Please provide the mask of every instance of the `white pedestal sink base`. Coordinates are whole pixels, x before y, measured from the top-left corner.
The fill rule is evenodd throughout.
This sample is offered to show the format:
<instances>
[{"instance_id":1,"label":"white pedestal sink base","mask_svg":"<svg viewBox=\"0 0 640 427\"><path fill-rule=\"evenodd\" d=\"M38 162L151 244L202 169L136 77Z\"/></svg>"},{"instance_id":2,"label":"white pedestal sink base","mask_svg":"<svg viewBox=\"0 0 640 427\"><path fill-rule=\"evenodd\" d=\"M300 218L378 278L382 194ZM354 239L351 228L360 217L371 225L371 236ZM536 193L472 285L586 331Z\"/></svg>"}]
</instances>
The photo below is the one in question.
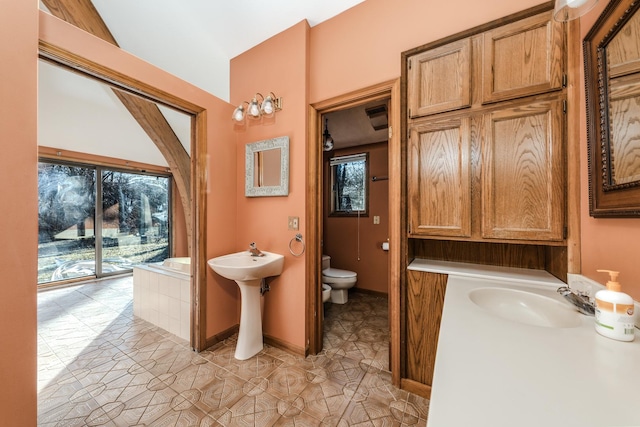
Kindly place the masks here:
<instances>
[{"instance_id":1,"label":"white pedestal sink base","mask_svg":"<svg viewBox=\"0 0 640 427\"><path fill-rule=\"evenodd\" d=\"M263 278L277 276L282 273L284 261L283 255L263 251L261 256L254 256L248 251L245 251L209 259L208 264L216 273L225 278L235 281L240 288L241 296L241 312L237 346L234 358L241 360L249 359L263 349L262 320L260 285Z\"/></svg>"},{"instance_id":2,"label":"white pedestal sink base","mask_svg":"<svg viewBox=\"0 0 640 427\"><path fill-rule=\"evenodd\" d=\"M239 330L237 344L235 354L235 358L239 360L245 360L250 358L260 352L263 348L262 320L261 309L261 297L260 292L261 278L256 280L236 281L240 289L241 297L241 313Z\"/></svg>"}]
</instances>

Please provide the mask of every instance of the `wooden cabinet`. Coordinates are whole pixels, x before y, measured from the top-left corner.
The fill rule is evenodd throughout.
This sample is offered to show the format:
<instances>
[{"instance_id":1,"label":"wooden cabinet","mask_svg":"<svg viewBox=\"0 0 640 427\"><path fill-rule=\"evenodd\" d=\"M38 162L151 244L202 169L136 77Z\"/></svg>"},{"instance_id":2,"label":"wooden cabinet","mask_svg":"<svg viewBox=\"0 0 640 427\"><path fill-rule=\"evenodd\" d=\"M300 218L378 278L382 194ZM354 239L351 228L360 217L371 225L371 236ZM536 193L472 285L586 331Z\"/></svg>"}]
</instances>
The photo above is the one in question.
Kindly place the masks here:
<instances>
[{"instance_id":1,"label":"wooden cabinet","mask_svg":"<svg viewBox=\"0 0 640 427\"><path fill-rule=\"evenodd\" d=\"M406 171L406 218L407 238L401 254L408 264L414 257L545 270L566 281L568 259L566 230L567 202L566 105L565 70L567 65L564 24L553 21L551 3L547 3L402 53L402 75L405 154L402 165ZM447 279L446 275L408 270L401 278L400 312L401 320L401 388L425 396L430 394Z\"/></svg>"},{"instance_id":2,"label":"wooden cabinet","mask_svg":"<svg viewBox=\"0 0 640 427\"><path fill-rule=\"evenodd\" d=\"M406 375L403 387L428 398L432 384L440 325L448 276L443 274L429 273L409 270L406 291Z\"/></svg>"},{"instance_id":3,"label":"wooden cabinet","mask_svg":"<svg viewBox=\"0 0 640 427\"><path fill-rule=\"evenodd\" d=\"M563 24L555 21L549 11L467 37L411 55L407 60L407 91L408 117L413 119L433 114L469 107L474 103L472 88L477 86L479 95L475 101L483 104L528 96L562 89L565 69L564 38Z\"/></svg>"},{"instance_id":4,"label":"wooden cabinet","mask_svg":"<svg viewBox=\"0 0 640 427\"><path fill-rule=\"evenodd\" d=\"M408 118L407 165L408 227L409 237L481 241L530 242L561 244L565 238L565 125L563 77L565 65L564 33L562 24L555 23L549 10L408 56L410 68L406 70Z\"/></svg>"},{"instance_id":5,"label":"wooden cabinet","mask_svg":"<svg viewBox=\"0 0 640 427\"><path fill-rule=\"evenodd\" d=\"M514 106L507 106L485 114L482 143L482 238L563 241L565 195L563 131L563 102L558 99Z\"/></svg>"},{"instance_id":6,"label":"wooden cabinet","mask_svg":"<svg viewBox=\"0 0 640 427\"><path fill-rule=\"evenodd\" d=\"M470 117L456 117L450 119L426 121L412 126L409 143L408 186L410 233L446 236L471 237L471 165L470 158L471 136Z\"/></svg>"},{"instance_id":7,"label":"wooden cabinet","mask_svg":"<svg viewBox=\"0 0 640 427\"><path fill-rule=\"evenodd\" d=\"M471 39L467 38L416 55L410 58L408 64L408 85L407 96L409 116L413 118L470 106L471 102L470 86L471 82Z\"/></svg>"},{"instance_id":8,"label":"wooden cabinet","mask_svg":"<svg viewBox=\"0 0 640 427\"><path fill-rule=\"evenodd\" d=\"M555 21L550 13L544 13L496 28L484 33L484 51L482 55L482 102L486 103L532 95L562 88L565 65L564 43L564 33L562 24Z\"/></svg>"}]
</instances>

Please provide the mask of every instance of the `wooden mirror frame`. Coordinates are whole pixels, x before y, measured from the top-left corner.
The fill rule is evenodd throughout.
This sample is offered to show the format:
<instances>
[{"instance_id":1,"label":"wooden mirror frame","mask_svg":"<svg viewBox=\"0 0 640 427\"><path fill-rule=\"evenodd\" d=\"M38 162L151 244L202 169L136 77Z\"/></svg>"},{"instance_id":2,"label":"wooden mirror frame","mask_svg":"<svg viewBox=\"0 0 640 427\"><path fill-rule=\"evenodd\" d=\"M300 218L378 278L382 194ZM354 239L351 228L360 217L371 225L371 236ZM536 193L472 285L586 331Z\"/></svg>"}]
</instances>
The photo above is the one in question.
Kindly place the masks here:
<instances>
[{"instance_id":1,"label":"wooden mirror frame","mask_svg":"<svg viewBox=\"0 0 640 427\"><path fill-rule=\"evenodd\" d=\"M635 13L639 13L640 0L611 0L591 29L583 41L587 116L588 163L589 175L589 212L591 217L640 217L640 180L623 184L615 185L610 182L611 166L610 130L609 115L609 85L606 53L605 48L613 38Z\"/></svg>"}]
</instances>

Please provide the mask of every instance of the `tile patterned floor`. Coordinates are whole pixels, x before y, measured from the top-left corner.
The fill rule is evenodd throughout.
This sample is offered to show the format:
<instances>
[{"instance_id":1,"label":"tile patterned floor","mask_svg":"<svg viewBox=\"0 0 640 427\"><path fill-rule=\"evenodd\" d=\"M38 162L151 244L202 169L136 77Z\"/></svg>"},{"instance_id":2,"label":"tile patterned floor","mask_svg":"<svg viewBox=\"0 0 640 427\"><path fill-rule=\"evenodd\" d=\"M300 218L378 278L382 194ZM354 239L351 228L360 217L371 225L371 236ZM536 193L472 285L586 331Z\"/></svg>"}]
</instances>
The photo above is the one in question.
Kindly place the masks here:
<instances>
[{"instance_id":1,"label":"tile patterned floor","mask_svg":"<svg viewBox=\"0 0 640 427\"><path fill-rule=\"evenodd\" d=\"M38 297L38 426L375 426L425 426L429 401L391 386L388 369L388 328L386 299L353 292L347 304L326 306L324 351L320 354L303 358L269 346L249 360L239 361L234 358L235 336L199 354L190 351L187 342L134 316L132 312L132 279L127 277L66 288L39 292Z\"/></svg>"}]
</instances>

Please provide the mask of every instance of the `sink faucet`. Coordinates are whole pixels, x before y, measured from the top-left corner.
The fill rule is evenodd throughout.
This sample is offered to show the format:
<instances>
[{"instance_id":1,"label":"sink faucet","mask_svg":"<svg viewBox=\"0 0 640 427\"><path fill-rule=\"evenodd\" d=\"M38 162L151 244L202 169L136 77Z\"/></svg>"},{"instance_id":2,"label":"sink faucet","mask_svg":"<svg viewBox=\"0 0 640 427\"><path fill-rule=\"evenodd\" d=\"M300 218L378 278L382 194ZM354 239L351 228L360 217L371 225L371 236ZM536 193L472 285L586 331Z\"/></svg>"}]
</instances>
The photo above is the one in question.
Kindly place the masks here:
<instances>
[{"instance_id":1,"label":"sink faucet","mask_svg":"<svg viewBox=\"0 0 640 427\"><path fill-rule=\"evenodd\" d=\"M251 256L258 257L262 257L266 255L259 250L254 242L253 241L250 245L249 251L251 255Z\"/></svg>"},{"instance_id":2,"label":"sink faucet","mask_svg":"<svg viewBox=\"0 0 640 427\"><path fill-rule=\"evenodd\" d=\"M564 286L557 289L557 292L561 295L576 307L580 313L590 316L595 316L595 306L590 300L589 296L585 293L580 291L574 291L568 287Z\"/></svg>"}]
</instances>

